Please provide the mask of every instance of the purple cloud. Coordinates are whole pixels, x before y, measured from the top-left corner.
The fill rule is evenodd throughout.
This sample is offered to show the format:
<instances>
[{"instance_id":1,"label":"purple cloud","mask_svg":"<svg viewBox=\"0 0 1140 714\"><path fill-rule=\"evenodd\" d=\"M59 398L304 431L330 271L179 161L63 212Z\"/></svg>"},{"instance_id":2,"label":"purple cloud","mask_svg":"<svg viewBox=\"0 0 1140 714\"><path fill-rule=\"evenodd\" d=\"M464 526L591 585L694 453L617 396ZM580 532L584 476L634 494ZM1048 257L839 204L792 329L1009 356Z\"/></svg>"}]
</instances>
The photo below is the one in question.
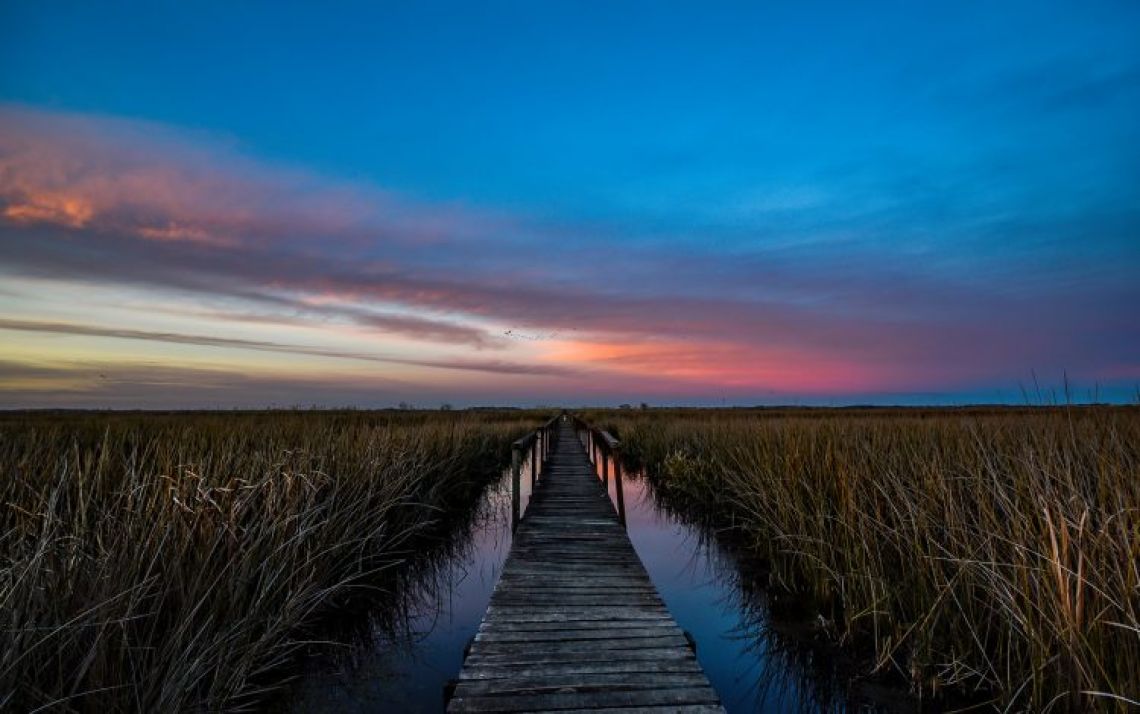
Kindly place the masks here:
<instances>
[{"instance_id":1,"label":"purple cloud","mask_svg":"<svg viewBox=\"0 0 1140 714\"><path fill-rule=\"evenodd\" d=\"M632 380L649 390L666 391L667 383L634 377L654 369L689 389L715 393L726 386L753 390L857 392L934 387L952 389L1013 381L1035 367L1109 380L1134 373L1140 340L1127 306L1140 302L1140 290L1110 271L1102 281L1065 283L1063 266L1037 269L1037 283L1007 267L995 278L869 248L865 242L792 242L780 248L684 249L640 241L601 247L584 236L590 226L545 223L467 207L424 203L374 186L349 184L244 158L229 141L177 132L154 124L9 107L0 110L0 259L7 274L95 284L127 285L184 297L210 319L316 326L333 323L440 344L509 352L518 346L501 334L504 329L557 336L550 363L476 357L406 360L363 348L349 352L296 344L26 320L5 320L0 328L282 352L501 374L534 375L591 383L604 370L608 386Z\"/></svg>"}]
</instances>

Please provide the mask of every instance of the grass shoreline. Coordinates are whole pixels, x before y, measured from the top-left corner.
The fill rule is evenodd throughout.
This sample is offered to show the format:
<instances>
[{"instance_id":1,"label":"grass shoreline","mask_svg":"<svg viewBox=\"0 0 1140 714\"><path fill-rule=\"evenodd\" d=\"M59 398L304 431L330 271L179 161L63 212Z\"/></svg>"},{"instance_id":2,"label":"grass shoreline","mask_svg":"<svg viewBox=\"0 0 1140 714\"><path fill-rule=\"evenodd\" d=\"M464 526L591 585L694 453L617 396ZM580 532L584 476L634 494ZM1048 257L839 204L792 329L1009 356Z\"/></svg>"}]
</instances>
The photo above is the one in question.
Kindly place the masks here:
<instances>
[{"instance_id":1,"label":"grass shoreline","mask_svg":"<svg viewBox=\"0 0 1140 714\"><path fill-rule=\"evenodd\" d=\"M763 560L773 586L797 597L830 640L848 650L871 652L869 671L902 679L924 701L978 700L1014 710L1127 710L1140 694L1140 411L1134 408L1061 408L1044 409L906 410L706 410L594 411L587 418L617 434L629 461L644 463L657 488L672 505L717 528L731 529L755 563Z\"/></svg>"},{"instance_id":2,"label":"grass shoreline","mask_svg":"<svg viewBox=\"0 0 1140 714\"><path fill-rule=\"evenodd\" d=\"M125 414L5 414L0 420L0 618L0 709L63 711L142 711L229 710L252 707L265 698L322 618L394 596L421 553L439 539L441 523L469 507L509 461L509 443L536 424L540 416L524 412L464 413L276 412L263 413Z\"/></svg>"}]
</instances>

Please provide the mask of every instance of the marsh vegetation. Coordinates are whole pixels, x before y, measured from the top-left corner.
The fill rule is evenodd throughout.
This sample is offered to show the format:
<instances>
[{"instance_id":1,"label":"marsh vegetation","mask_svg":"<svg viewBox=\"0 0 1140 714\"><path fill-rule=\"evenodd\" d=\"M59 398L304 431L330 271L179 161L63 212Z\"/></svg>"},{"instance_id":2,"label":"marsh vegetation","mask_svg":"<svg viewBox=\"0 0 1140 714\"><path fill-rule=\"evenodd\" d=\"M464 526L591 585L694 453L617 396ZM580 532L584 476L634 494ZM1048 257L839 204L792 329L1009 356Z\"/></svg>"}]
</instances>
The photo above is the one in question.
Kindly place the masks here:
<instances>
[{"instance_id":1,"label":"marsh vegetation","mask_svg":"<svg viewBox=\"0 0 1140 714\"><path fill-rule=\"evenodd\" d=\"M1140 411L1130 407L1057 408L1031 409L907 410L698 410L597 411L588 416L620 437L629 462L645 467L661 499L739 543L747 557L764 571L769 601L786 616L811 625L812 633L858 655L863 674L904 684L925 701L1025 710L1126 710L1140 702Z\"/></svg>"},{"instance_id":2,"label":"marsh vegetation","mask_svg":"<svg viewBox=\"0 0 1140 714\"><path fill-rule=\"evenodd\" d=\"M60 711L230 710L265 706L310 643L327 640L344 614L400 618L402 589L432 569L509 460L509 444L550 415L524 412L283 412L253 413L7 413L0 421L0 709ZM731 543L744 589L759 587L765 630L778 629L789 651L819 652L819 642L848 659L860 687L901 687L934 707L966 705L1013 710L1127 710L1140 700L1140 411L1133 407L1060 407L1023 409L902 410L598 410L585 415L620 438L629 471L644 470L659 505ZM798 635L812 640L807 651L786 640ZM850 691L827 695L832 702L852 701Z\"/></svg>"},{"instance_id":3,"label":"marsh vegetation","mask_svg":"<svg viewBox=\"0 0 1140 714\"><path fill-rule=\"evenodd\" d=\"M405 574L444 537L449 523L463 516L509 460L509 443L535 425L540 417L522 412L442 413L336 412L172 414L7 414L0 426L0 710L169 711L251 709L271 694L306 641L320 640L326 618L392 598Z\"/></svg>"}]
</instances>

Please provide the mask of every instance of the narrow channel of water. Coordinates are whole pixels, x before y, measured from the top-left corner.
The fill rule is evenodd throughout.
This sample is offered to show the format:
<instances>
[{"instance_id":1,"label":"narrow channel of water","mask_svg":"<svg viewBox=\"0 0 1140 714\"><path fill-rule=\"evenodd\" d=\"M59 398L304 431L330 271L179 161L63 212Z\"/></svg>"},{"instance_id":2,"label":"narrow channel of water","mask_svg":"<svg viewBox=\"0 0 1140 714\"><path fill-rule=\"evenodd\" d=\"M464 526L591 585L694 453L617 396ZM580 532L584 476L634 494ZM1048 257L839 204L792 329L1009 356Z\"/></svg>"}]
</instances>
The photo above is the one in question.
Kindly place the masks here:
<instances>
[{"instance_id":1,"label":"narrow channel of water","mask_svg":"<svg viewBox=\"0 0 1140 714\"><path fill-rule=\"evenodd\" d=\"M648 480L628 474L622 481L629 536L673 616L697 643L697 656L729 712L843 711L845 707L830 697L811 661L776 644L778 640L768 628L761 594L749 591L732 556L714 541L657 506ZM289 695L294 712L441 712L446 682L459 675L465 646L475 634L511 545L511 481L509 473L485 492L465 542L421 584L399 636L373 631L370 641L357 644L337 658L324 658L299 679ZM524 463L522 498L524 514L530 491L530 475ZM615 483L611 475L610 498L616 500Z\"/></svg>"},{"instance_id":2,"label":"narrow channel of water","mask_svg":"<svg viewBox=\"0 0 1140 714\"><path fill-rule=\"evenodd\" d=\"M627 531L638 554L675 620L695 640L697 657L728 712L844 712L846 707L832 696L833 689L826 671L810 661L810 654L797 644L778 637L769 626L763 593L749 587L748 577L742 575L738 561L720 544L658 505L650 481L640 474L623 474L622 481ZM608 488L612 502L616 502L615 470L611 461L608 468Z\"/></svg>"},{"instance_id":3,"label":"narrow channel of water","mask_svg":"<svg viewBox=\"0 0 1140 714\"><path fill-rule=\"evenodd\" d=\"M459 674L466 645L476 633L511 545L511 476L509 467L498 481L489 485L481 498L469 528L459 534L450 558L427 572L410 597L410 606L396 634L372 628L368 637L345 646L344 652L321 655L291 686L286 698L292 711L298 714L400 712L437 714L443 710L443 696L445 685ZM529 462L524 464L521 481L521 505L524 510L532 492Z\"/></svg>"}]
</instances>

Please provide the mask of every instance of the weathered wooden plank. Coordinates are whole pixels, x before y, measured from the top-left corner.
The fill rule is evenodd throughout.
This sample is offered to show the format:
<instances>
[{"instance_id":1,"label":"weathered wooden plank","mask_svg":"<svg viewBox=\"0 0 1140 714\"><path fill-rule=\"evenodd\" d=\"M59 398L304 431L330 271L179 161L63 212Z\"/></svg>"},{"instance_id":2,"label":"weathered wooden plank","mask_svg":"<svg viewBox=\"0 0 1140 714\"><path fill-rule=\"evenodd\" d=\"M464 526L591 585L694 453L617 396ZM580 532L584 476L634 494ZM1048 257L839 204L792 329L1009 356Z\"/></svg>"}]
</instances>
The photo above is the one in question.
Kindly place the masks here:
<instances>
[{"instance_id":1,"label":"weathered wooden plank","mask_svg":"<svg viewBox=\"0 0 1140 714\"><path fill-rule=\"evenodd\" d=\"M580 573L560 573L556 570L550 569L545 571L537 570L529 570L523 571L513 568L504 572L498 581L504 585L511 585L521 583L533 583L537 581L546 585L590 585L596 583L606 585L625 585L641 587L652 583L632 570L606 571L602 573L592 572L587 570Z\"/></svg>"},{"instance_id":2,"label":"weathered wooden plank","mask_svg":"<svg viewBox=\"0 0 1140 714\"><path fill-rule=\"evenodd\" d=\"M702 704L700 705L670 705L639 707L625 707L615 708L607 707L583 709L567 709L559 710L558 714L724 714L724 709L719 705ZM521 714L539 714L536 712L524 712Z\"/></svg>"},{"instance_id":3,"label":"weathered wooden plank","mask_svg":"<svg viewBox=\"0 0 1140 714\"><path fill-rule=\"evenodd\" d=\"M651 638L683 636L682 631L675 625L671 627L641 628L606 628L512 631L506 631L494 628L476 634L475 641L487 643L500 642L563 642L593 640L622 640L647 637Z\"/></svg>"},{"instance_id":4,"label":"weathered wooden plank","mask_svg":"<svg viewBox=\"0 0 1140 714\"><path fill-rule=\"evenodd\" d=\"M550 631L559 632L564 631L583 630L594 631L598 629L643 629L654 628L674 630L680 632L680 628L670 619L661 618L656 620L635 619L625 620L605 620L549 622L496 622L492 624L485 623L480 626L480 632L539 632Z\"/></svg>"},{"instance_id":5,"label":"weathered wooden plank","mask_svg":"<svg viewBox=\"0 0 1140 714\"><path fill-rule=\"evenodd\" d=\"M513 642L506 643L475 640L470 647L470 653L499 653L508 652L522 654L532 654L570 652L591 652L603 657L614 651L666 648L671 647L688 648L688 641L680 634L670 636L626 638L614 638L598 641L571 640L565 641Z\"/></svg>"},{"instance_id":6,"label":"weathered wooden plank","mask_svg":"<svg viewBox=\"0 0 1140 714\"><path fill-rule=\"evenodd\" d=\"M495 652L486 652L472 651L465 660L465 666L495 665L524 665L583 663L593 663L607 661L635 662L645 660L657 661L676 660L695 660L695 656L688 648L663 647L622 651L620 658L614 657L612 652L601 658L595 649L557 652L549 651L537 653L524 653L512 650Z\"/></svg>"},{"instance_id":7,"label":"weathered wooden plank","mask_svg":"<svg viewBox=\"0 0 1140 714\"><path fill-rule=\"evenodd\" d=\"M448 712L517 712L531 710L545 711L578 708L616 707L697 704L718 704L719 700L714 690L709 686L699 687L646 689L642 690L609 690L589 692L558 692L519 695L455 697L450 702Z\"/></svg>"},{"instance_id":8,"label":"weathered wooden plank","mask_svg":"<svg viewBox=\"0 0 1140 714\"><path fill-rule=\"evenodd\" d=\"M658 673L703 673L695 658L668 660L639 660L598 662L594 660L577 662L536 664L532 665L518 664L489 664L464 666L459 678L484 680L523 677L555 676L575 674Z\"/></svg>"},{"instance_id":9,"label":"weathered wooden plank","mask_svg":"<svg viewBox=\"0 0 1140 714\"><path fill-rule=\"evenodd\" d=\"M564 691L598 691L608 689L627 689L699 687L707 686L707 680L702 671L691 672L640 672L624 673L583 671L564 674L552 674L548 673L524 675L520 673L508 679L498 680L461 680L455 691L455 697L465 697L485 695L530 694Z\"/></svg>"},{"instance_id":10,"label":"weathered wooden plank","mask_svg":"<svg viewBox=\"0 0 1140 714\"><path fill-rule=\"evenodd\" d=\"M672 617L664 609L652 608L643 608L627 605L599 607L585 607L579 608L556 605L538 605L522 610L515 608L503 608L492 603L488 608L484 622L548 622L626 620L637 619L666 619L672 621Z\"/></svg>"},{"instance_id":11,"label":"weathered wooden plank","mask_svg":"<svg viewBox=\"0 0 1140 714\"><path fill-rule=\"evenodd\" d=\"M606 583L602 581L596 581L592 583L557 583L509 582L504 584L502 595L519 595L530 594L539 595L564 594L572 596L591 594L601 594L612 599L619 599L624 603L631 604L640 600L661 601L656 591L650 584L640 584Z\"/></svg>"},{"instance_id":12,"label":"weathered wooden plank","mask_svg":"<svg viewBox=\"0 0 1140 714\"><path fill-rule=\"evenodd\" d=\"M557 603L572 606L604 606L613 602L615 596L611 594L604 594L596 592L588 592L581 594L575 594L564 592L558 596ZM521 607L530 605L545 598L538 594L514 593L506 592L495 599L496 604L503 605L511 603ZM648 595L632 595L622 598L623 602L630 604L642 604L647 606L660 605L661 601L657 597Z\"/></svg>"}]
</instances>

